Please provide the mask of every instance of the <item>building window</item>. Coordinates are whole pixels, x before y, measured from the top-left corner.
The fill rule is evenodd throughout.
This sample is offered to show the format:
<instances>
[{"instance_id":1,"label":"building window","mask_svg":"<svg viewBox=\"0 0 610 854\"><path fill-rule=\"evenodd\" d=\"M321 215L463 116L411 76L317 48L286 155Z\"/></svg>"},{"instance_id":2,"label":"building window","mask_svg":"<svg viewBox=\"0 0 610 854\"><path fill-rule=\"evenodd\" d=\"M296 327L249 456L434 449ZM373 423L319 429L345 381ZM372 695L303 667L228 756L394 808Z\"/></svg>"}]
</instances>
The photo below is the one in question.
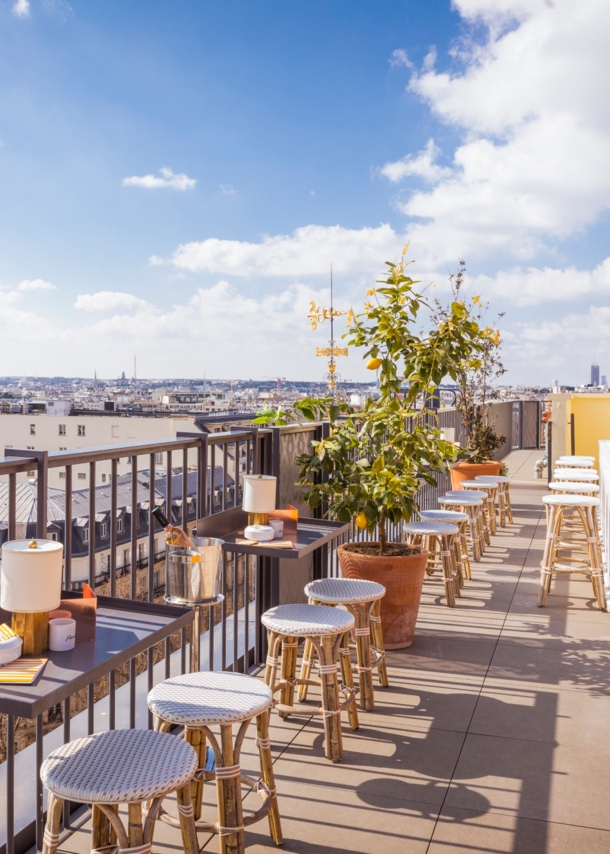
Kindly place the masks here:
<instances>
[{"instance_id":1,"label":"building window","mask_svg":"<svg viewBox=\"0 0 610 854\"><path fill-rule=\"evenodd\" d=\"M85 436L85 425L78 425L78 436Z\"/></svg>"},{"instance_id":2,"label":"building window","mask_svg":"<svg viewBox=\"0 0 610 854\"><path fill-rule=\"evenodd\" d=\"M59 451L66 451L67 449L67 447L59 447Z\"/></svg>"},{"instance_id":3,"label":"building window","mask_svg":"<svg viewBox=\"0 0 610 854\"><path fill-rule=\"evenodd\" d=\"M123 520L124 519L120 518L117 521L117 533L123 533Z\"/></svg>"},{"instance_id":4,"label":"building window","mask_svg":"<svg viewBox=\"0 0 610 854\"><path fill-rule=\"evenodd\" d=\"M27 446L27 449L30 450L34 450L34 446Z\"/></svg>"},{"instance_id":5,"label":"building window","mask_svg":"<svg viewBox=\"0 0 610 854\"><path fill-rule=\"evenodd\" d=\"M104 473L102 473L101 477L102 483L105 483L106 481L106 474Z\"/></svg>"},{"instance_id":6,"label":"building window","mask_svg":"<svg viewBox=\"0 0 610 854\"><path fill-rule=\"evenodd\" d=\"M86 479L86 473L82 472L79 472L77 476L78 476L78 479Z\"/></svg>"},{"instance_id":7,"label":"building window","mask_svg":"<svg viewBox=\"0 0 610 854\"><path fill-rule=\"evenodd\" d=\"M100 534L102 538L107 538L108 536L108 524L103 522L100 526Z\"/></svg>"},{"instance_id":8,"label":"building window","mask_svg":"<svg viewBox=\"0 0 610 854\"><path fill-rule=\"evenodd\" d=\"M123 567L127 567L129 564L129 550L124 548L123 553Z\"/></svg>"},{"instance_id":9,"label":"building window","mask_svg":"<svg viewBox=\"0 0 610 854\"><path fill-rule=\"evenodd\" d=\"M160 452L155 454L155 462L158 466L163 464L163 452Z\"/></svg>"},{"instance_id":10,"label":"building window","mask_svg":"<svg viewBox=\"0 0 610 854\"><path fill-rule=\"evenodd\" d=\"M34 424L30 424L30 435L36 435L36 425Z\"/></svg>"},{"instance_id":11,"label":"building window","mask_svg":"<svg viewBox=\"0 0 610 854\"><path fill-rule=\"evenodd\" d=\"M131 464L132 462L132 458L133 457L129 456L127 458L127 464Z\"/></svg>"},{"instance_id":12,"label":"building window","mask_svg":"<svg viewBox=\"0 0 610 854\"><path fill-rule=\"evenodd\" d=\"M112 426L111 429L111 437L114 438L119 438L119 427L117 426Z\"/></svg>"},{"instance_id":13,"label":"building window","mask_svg":"<svg viewBox=\"0 0 610 854\"><path fill-rule=\"evenodd\" d=\"M55 532L48 532L48 538L53 541L57 541L57 533Z\"/></svg>"},{"instance_id":14,"label":"building window","mask_svg":"<svg viewBox=\"0 0 610 854\"><path fill-rule=\"evenodd\" d=\"M59 435L66 435L66 425L64 424L59 424Z\"/></svg>"},{"instance_id":15,"label":"building window","mask_svg":"<svg viewBox=\"0 0 610 854\"><path fill-rule=\"evenodd\" d=\"M31 470L26 472L28 477L33 477L36 475L36 471L34 470Z\"/></svg>"},{"instance_id":16,"label":"building window","mask_svg":"<svg viewBox=\"0 0 610 854\"><path fill-rule=\"evenodd\" d=\"M88 527L83 529L82 539L84 543L88 543L89 541L89 531Z\"/></svg>"},{"instance_id":17,"label":"building window","mask_svg":"<svg viewBox=\"0 0 610 854\"><path fill-rule=\"evenodd\" d=\"M59 478L64 478L66 477L66 473L64 472L59 472Z\"/></svg>"}]
</instances>

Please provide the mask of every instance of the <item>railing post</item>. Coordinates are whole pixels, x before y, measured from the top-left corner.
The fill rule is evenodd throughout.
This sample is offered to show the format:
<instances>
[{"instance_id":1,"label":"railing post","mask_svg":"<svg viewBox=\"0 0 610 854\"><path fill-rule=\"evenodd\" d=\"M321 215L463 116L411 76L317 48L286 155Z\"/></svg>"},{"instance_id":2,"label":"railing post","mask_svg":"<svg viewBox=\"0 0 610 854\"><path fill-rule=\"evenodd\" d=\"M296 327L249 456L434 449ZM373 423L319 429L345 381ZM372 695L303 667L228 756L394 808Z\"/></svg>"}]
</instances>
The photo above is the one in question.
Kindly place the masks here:
<instances>
[{"instance_id":1,"label":"railing post","mask_svg":"<svg viewBox=\"0 0 610 854\"><path fill-rule=\"evenodd\" d=\"M41 539L47 539L47 506L48 484L48 452L28 449L23 450L11 448L5 450L5 457L19 457L30 458L36 460L37 466L37 507L36 536Z\"/></svg>"},{"instance_id":2,"label":"railing post","mask_svg":"<svg viewBox=\"0 0 610 854\"><path fill-rule=\"evenodd\" d=\"M208 466L207 457L207 443L208 437L206 433L182 432L178 431L175 438L187 438L199 440L200 444L198 448L197 506L197 518L202 518L206 515L207 479ZM212 472L212 493L214 484L214 472Z\"/></svg>"}]
</instances>

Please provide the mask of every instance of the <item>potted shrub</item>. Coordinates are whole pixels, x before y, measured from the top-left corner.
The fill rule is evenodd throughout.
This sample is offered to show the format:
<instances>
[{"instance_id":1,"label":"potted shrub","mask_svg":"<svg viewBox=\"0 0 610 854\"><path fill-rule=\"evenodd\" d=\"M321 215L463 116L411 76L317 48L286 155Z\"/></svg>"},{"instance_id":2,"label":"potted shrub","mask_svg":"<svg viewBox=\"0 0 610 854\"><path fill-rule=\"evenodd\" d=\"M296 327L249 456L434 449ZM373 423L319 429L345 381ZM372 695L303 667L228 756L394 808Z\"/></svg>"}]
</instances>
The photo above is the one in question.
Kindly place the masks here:
<instances>
[{"instance_id":1,"label":"potted shrub","mask_svg":"<svg viewBox=\"0 0 610 854\"><path fill-rule=\"evenodd\" d=\"M490 325L485 325L485 316L489 309L489 304L481 302L480 296L474 296L467 306L460 293L464 285L465 263L460 261L457 275L450 277L453 300L464 304L479 328L479 347L471 359L465 359L458 372L456 406L461 415L467 438L463 459L451 467L451 481L454 489L460 489L462 481L474 479L477 475L498 475L504 468L502 462L493 459L495 453L507 439L498 434L491 419L489 405L498 395L492 383L506 372L500 358L501 337L499 331ZM451 322L448 309L436 299L434 316L439 325ZM504 315L498 314L498 320Z\"/></svg>"},{"instance_id":2,"label":"potted shrub","mask_svg":"<svg viewBox=\"0 0 610 854\"><path fill-rule=\"evenodd\" d=\"M329 397L303 400L289 412L264 411L257 423L286 423L292 420L330 420L329 436L313 444L312 453L299 456L296 461L300 468L299 484L308 488L303 498L314 508L321 507L326 515L346 522L354 520L355 527L379 538L375 541L354 541L338 548L342 575L378 581L388 589L381 606L382 627L387 648L404 648L412 643L428 553L391 539L389 527L393 525L400 540L400 525L418 511L417 494L422 480L435 485L434 473L445 471L458 454L454 445L442 439L432 411L417 407L417 401L427 400L447 374L457 381L463 362L480 349L480 329L465 306L455 299L447 310L447 320L425 333L416 329L421 308L432 308L415 288L418 283L406 275L403 261L389 265L388 277L368 292L363 313L357 316L347 336L351 345L363 349L368 368L378 373L380 395L369 397L358 412L346 402Z\"/></svg>"}]
</instances>

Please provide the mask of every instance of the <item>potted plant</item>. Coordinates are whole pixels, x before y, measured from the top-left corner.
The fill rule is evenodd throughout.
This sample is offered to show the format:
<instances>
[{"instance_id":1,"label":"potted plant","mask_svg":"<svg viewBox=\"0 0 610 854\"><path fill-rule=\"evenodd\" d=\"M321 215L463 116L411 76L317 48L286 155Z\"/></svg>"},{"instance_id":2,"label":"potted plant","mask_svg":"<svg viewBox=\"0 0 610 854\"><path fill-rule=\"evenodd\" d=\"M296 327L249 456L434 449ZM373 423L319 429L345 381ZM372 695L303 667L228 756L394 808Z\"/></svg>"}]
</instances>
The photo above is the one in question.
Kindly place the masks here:
<instances>
[{"instance_id":1,"label":"potted plant","mask_svg":"<svg viewBox=\"0 0 610 854\"><path fill-rule=\"evenodd\" d=\"M505 468L502 462L493 459L495 453L507 440L498 434L491 417L489 404L499 396L492 383L506 372L500 357L501 336L498 330L484 323L490 304L481 302L480 296L474 296L467 305L461 297L466 269L464 262L460 260L457 274L450 277L453 300L465 304L469 314L476 322L479 329L479 346L470 359L465 359L458 372L456 406L461 415L467 438L464 458L451 467L451 478L454 489L460 489L462 481L474 479L477 475L498 475ZM451 322L448 309L439 300L435 300L434 318L440 325ZM504 315L499 313L498 320Z\"/></svg>"},{"instance_id":2,"label":"potted plant","mask_svg":"<svg viewBox=\"0 0 610 854\"><path fill-rule=\"evenodd\" d=\"M379 395L369 397L360 410L332 397L302 400L289 411L266 411L257 419L258 423L284 423L298 419L330 421L329 437L313 443L312 453L299 456L296 461L300 468L299 484L307 488L304 498L312 508L321 507L326 515L348 523L353 520L356 528L378 537L377 541L354 541L338 548L342 575L380 581L387 589L381 608L382 627L387 648L403 648L412 644L428 553L391 539L390 526L396 533L395 540L400 540L400 525L418 511L417 494L422 481L435 485L434 473L447 471L448 463L456 459L456 446L443 440L431 410L417 408L418 401L427 401L447 374L457 381L464 360L480 349L480 330L463 304L454 300L448 310L449 320L425 333L416 329L422 308L432 308L415 288L418 283L405 274L404 249L402 262L389 265L388 275L377 287L368 291L363 313L357 316L347 336L351 345L363 349L368 369L378 372Z\"/></svg>"}]
</instances>

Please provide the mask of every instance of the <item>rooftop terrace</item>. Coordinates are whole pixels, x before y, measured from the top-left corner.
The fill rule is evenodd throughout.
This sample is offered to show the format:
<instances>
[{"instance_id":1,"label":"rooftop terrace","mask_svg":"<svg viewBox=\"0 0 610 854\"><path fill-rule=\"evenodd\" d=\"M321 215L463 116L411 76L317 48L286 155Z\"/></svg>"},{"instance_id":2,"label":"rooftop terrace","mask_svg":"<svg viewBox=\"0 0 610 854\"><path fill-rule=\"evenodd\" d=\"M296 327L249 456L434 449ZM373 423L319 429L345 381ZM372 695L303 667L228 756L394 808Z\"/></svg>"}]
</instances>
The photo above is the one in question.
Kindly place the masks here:
<instances>
[{"instance_id":1,"label":"rooftop terrace","mask_svg":"<svg viewBox=\"0 0 610 854\"><path fill-rule=\"evenodd\" d=\"M334 766L324 758L320 720L300 718L283 721L273 714L271 738L275 754L275 773L285 841L282 850L296 854L350 853L469 854L484 852L523 854L606 854L610 849L609 777L610 663L610 616L595 609L589 581L575 577L556 579L545 610L537 607L536 598L545 527L541 497L547 489L544 481L533 481L533 465L541 452L518 451L507 459L513 482L514 525L499 530L452 611L443 604L439 585L425 585L415 641L411 649L387 653L391 688L376 688L376 710L360 714L361 729L354 733L344 726L344 759ZM245 835L249 854L276 851L263 821ZM154 851L172 854L181 849L179 833L159 823L155 837ZM81 854L90 850L87 824L64 843L60 851ZM243 757L246 772L256 774L254 732L250 731ZM217 852L217 838L199 838L204 851ZM253 796L246 797L245 807L254 806ZM207 800L212 814L211 788Z\"/></svg>"}]
</instances>

